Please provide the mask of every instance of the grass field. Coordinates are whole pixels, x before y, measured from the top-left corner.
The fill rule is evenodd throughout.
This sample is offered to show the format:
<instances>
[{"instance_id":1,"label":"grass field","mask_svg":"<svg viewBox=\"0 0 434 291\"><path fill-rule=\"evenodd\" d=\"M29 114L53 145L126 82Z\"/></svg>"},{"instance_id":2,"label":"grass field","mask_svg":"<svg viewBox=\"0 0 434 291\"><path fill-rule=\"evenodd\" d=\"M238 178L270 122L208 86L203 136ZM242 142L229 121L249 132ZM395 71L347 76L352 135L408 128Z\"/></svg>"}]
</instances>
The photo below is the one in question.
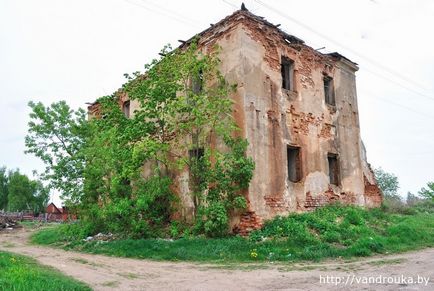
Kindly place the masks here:
<instances>
[{"instance_id":1,"label":"grass field","mask_svg":"<svg viewBox=\"0 0 434 291\"><path fill-rule=\"evenodd\" d=\"M0 251L0 290L21 291L36 291L40 290L49 291L64 291L75 290L79 291L84 290L92 290L87 285L64 275L55 269L38 264L35 260L22 256L6 252Z\"/></svg>"},{"instance_id":2,"label":"grass field","mask_svg":"<svg viewBox=\"0 0 434 291\"><path fill-rule=\"evenodd\" d=\"M336 205L330 205L309 213L293 214L286 217L278 217L266 223L262 229L252 233L248 239L236 236L217 239L212 239L201 237L186 237L174 240L164 239L125 239L106 242L85 242L82 238L71 235L79 225L65 225L41 230L32 237L32 241L37 244L50 245L91 253L125 257L178 261L233 262L318 260L326 258L368 256L372 254L394 253L434 246L434 213L416 211L406 215L386 213L379 209L365 210L361 208Z\"/></svg>"}]
</instances>

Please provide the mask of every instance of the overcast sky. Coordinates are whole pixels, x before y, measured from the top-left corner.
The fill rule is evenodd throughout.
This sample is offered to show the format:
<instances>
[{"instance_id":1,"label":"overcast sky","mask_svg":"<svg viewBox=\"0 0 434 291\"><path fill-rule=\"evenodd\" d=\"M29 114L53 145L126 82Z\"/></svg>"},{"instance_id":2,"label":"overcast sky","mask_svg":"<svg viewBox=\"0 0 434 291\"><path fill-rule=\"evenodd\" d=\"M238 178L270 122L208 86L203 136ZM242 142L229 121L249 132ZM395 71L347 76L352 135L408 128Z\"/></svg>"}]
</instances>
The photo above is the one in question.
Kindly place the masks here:
<instances>
[{"instance_id":1,"label":"overcast sky","mask_svg":"<svg viewBox=\"0 0 434 291\"><path fill-rule=\"evenodd\" d=\"M0 0L0 164L10 168L19 168L28 175L43 168L38 159L24 154L24 138L26 134L29 110L26 105L30 99L48 104L63 99L75 108L115 91L125 81L122 74L144 69L143 65L155 57L167 42L177 47L179 39L185 40L240 8L241 1L233 0L193 1L139 0ZM337 51L359 64L360 69L357 73L357 84L362 137L366 146L369 162L375 167L382 167L398 176L403 197L409 191L416 192L429 181L434 181L434 38L432 32L434 25L434 0L326 0L288 0L284 1L246 0L245 4L249 10L275 24L280 23L283 30L304 40L309 45L324 52Z\"/></svg>"}]
</instances>

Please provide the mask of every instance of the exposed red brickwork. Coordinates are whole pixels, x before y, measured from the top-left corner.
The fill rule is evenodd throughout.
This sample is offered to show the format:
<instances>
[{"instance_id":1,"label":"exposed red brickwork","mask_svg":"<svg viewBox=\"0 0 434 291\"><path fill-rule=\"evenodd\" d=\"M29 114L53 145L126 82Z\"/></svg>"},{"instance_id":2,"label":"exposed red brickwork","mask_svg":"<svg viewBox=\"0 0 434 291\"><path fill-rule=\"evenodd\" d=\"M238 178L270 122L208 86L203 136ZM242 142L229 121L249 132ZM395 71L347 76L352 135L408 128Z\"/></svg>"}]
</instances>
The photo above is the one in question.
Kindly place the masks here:
<instances>
[{"instance_id":1,"label":"exposed red brickwork","mask_svg":"<svg viewBox=\"0 0 434 291\"><path fill-rule=\"evenodd\" d=\"M336 202L340 202L346 204L354 204L356 200L354 193L348 192L343 192L339 194L335 193L330 187L329 190L322 194L313 197L310 192L306 192L306 199L304 205L302 206L298 202L298 210L312 210L318 207L323 206L330 203Z\"/></svg>"},{"instance_id":2,"label":"exposed red brickwork","mask_svg":"<svg viewBox=\"0 0 434 291\"><path fill-rule=\"evenodd\" d=\"M365 194L364 192L365 199L365 203L367 207L377 207L381 206L383 199L382 193L377 184L371 184L366 177L364 177L365 189Z\"/></svg>"},{"instance_id":3,"label":"exposed red brickwork","mask_svg":"<svg viewBox=\"0 0 434 291\"><path fill-rule=\"evenodd\" d=\"M265 50L264 58L264 62L268 63L271 69L278 71L280 70L280 57L278 52L277 39L281 38L274 30L270 30L265 33L264 32L265 27L249 20L250 21L244 21L243 23L246 28L246 32L250 35L252 39L262 44Z\"/></svg>"},{"instance_id":4,"label":"exposed red brickwork","mask_svg":"<svg viewBox=\"0 0 434 291\"><path fill-rule=\"evenodd\" d=\"M299 61L300 59L300 64L297 71L299 75L299 79L301 84L303 88L307 89L308 88L314 88L315 84L312 77L312 66L315 59L318 58L315 54L310 51L305 49L306 48L302 48L300 51L301 57L300 55Z\"/></svg>"},{"instance_id":5,"label":"exposed red brickwork","mask_svg":"<svg viewBox=\"0 0 434 291\"><path fill-rule=\"evenodd\" d=\"M323 138L328 139L332 138L334 135L334 125L326 123L322 125L322 127L319 134L318 135L319 138Z\"/></svg>"},{"instance_id":6,"label":"exposed red brickwork","mask_svg":"<svg viewBox=\"0 0 434 291\"><path fill-rule=\"evenodd\" d=\"M313 88L315 85L312 76L312 68L321 67L324 72L328 73L332 73L334 69L332 58L322 54L310 47L300 43L298 40L293 40L289 42L285 39L280 31L276 29L274 25L264 24L264 19L259 19L249 14L243 14L246 12L237 12L248 16L241 20L248 35L254 40L263 45L265 53L264 56L264 62L268 63L271 69L278 71L280 70L280 57L279 50L283 50L285 55L291 59L300 59L300 65L295 68L296 74L298 75L301 85L305 88Z\"/></svg>"},{"instance_id":7,"label":"exposed red brickwork","mask_svg":"<svg viewBox=\"0 0 434 291\"><path fill-rule=\"evenodd\" d=\"M262 219L258 216L252 211L247 211L241 215L240 222L238 226L234 229L234 233L237 233L243 236L247 236L251 231L261 228L263 224Z\"/></svg>"},{"instance_id":8,"label":"exposed red brickwork","mask_svg":"<svg viewBox=\"0 0 434 291\"><path fill-rule=\"evenodd\" d=\"M287 210L287 208L283 199L283 197L271 196L265 196L264 198L266 205L278 211L283 211Z\"/></svg>"},{"instance_id":9,"label":"exposed red brickwork","mask_svg":"<svg viewBox=\"0 0 434 291\"><path fill-rule=\"evenodd\" d=\"M291 128L294 134L299 134L308 135L310 131L309 126L314 126L318 128L319 132L318 137L327 139L334 137L334 125L323 122L325 118L323 113L321 116L316 116L312 113L297 112L294 106L292 105L287 111L290 115L290 119L292 123Z\"/></svg>"},{"instance_id":10,"label":"exposed red brickwork","mask_svg":"<svg viewBox=\"0 0 434 291\"><path fill-rule=\"evenodd\" d=\"M306 194L306 198L303 209L313 209L324 205L328 203L329 201L328 197L325 195L318 195L317 197L313 197L310 192L307 192Z\"/></svg>"},{"instance_id":11,"label":"exposed red brickwork","mask_svg":"<svg viewBox=\"0 0 434 291\"><path fill-rule=\"evenodd\" d=\"M89 119L96 118L101 118L101 106L99 102L96 102L88 106L88 115Z\"/></svg>"}]
</instances>

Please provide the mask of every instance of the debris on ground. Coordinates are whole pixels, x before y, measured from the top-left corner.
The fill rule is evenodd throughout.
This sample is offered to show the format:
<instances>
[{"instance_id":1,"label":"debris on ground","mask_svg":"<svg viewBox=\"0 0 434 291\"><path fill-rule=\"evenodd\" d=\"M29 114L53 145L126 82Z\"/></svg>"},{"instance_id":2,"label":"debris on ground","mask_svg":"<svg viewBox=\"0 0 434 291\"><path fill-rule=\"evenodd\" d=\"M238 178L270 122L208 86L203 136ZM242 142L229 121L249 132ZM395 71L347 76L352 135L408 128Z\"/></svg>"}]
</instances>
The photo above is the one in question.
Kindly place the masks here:
<instances>
[{"instance_id":1,"label":"debris on ground","mask_svg":"<svg viewBox=\"0 0 434 291\"><path fill-rule=\"evenodd\" d=\"M98 235L93 236L89 236L86 238L82 240L88 242L92 241L95 241L106 242L114 239L114 235L111 233L106 234L100 233L96 234Z\"/></svg>"},{"instance_id":2,"label":"debris on ground","mask_svg":"<svg viewBox=\"0 0 434 291\"><path fill-rule=\"evenodd\" d=\"M0 216L0 231L5 230L11 230L22 227L18 224L18 222L11 218L6 216Z\"/></svg>"}]
</instances>

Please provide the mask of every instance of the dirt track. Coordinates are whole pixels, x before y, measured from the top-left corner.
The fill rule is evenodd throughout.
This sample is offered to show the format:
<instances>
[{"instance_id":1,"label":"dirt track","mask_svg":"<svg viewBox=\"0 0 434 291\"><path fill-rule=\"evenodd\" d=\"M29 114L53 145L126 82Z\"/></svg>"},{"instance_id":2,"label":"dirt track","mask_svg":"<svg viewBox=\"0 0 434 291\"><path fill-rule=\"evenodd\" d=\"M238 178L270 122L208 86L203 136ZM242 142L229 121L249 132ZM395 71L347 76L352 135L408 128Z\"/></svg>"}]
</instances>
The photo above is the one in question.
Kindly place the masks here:
<instances>
[{"instance_id":1,"label":"dirt track","mask_svg":"<svg viewBox=\"0 0 434 291\"><path fill-rule=\"evenodd\" d=\"M87 283L95 290L244 290L421 290L434 290L434 249L430 249L398 255L376 257L352 262L330 261L319 264L310 263L300 264L285 264L231 265L225 266L217 265L186 263L160 262L102 256L69 252L58 249L29 245L28 238L31 232L25 228L11 232L0 232L0 249L33 257L43 264L54 267L67 274ZM418 276L430 277L428 284L409 284L408 279L406 284L387 283L387 280L413 276L416 281ZM377 280L386 280L384 284L375 284L357 283L357 280L367 280L362 276L370 276ZM337 280L344 281L340 284L336 284ZM340 276L338 279L329 276ZM389 279L384 276L394 277ZM329 283L326 282L328 276Z\"/></svg>"}]
</instances>

